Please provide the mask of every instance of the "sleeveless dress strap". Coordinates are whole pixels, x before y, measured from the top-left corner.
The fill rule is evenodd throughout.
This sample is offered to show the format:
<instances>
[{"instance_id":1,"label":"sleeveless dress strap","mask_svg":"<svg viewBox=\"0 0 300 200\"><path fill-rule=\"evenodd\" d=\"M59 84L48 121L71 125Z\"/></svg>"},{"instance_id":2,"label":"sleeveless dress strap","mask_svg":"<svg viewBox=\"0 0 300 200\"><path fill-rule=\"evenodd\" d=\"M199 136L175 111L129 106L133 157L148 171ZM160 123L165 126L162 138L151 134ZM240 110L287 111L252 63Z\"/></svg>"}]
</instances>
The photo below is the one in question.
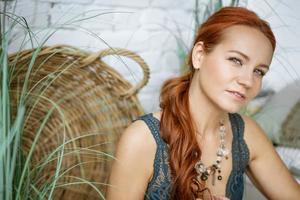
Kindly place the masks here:
<instances>
[{"instance_id":1,"label":"sleeveless dress strap","mask_svg":"<svg viewBox=\"0 0 300 200\"><path fill-rule=\"evenodd\" d=\"M232 147L232 171L229 177L226 188L226 196L232 200L238 200L242 199L244 191L244 173L248 164L249 160L249 150L246 143L244 139L244 122L242 118L238 113L234 113L229 115L231 123L233 136Z\"/></svg>"},{"instance_id":2,"label":"sleeveless dress strap","mask_svg":"<svg viewBox=\"0 0 300 200\"><path fill-rule=\"evenodd\" d=\"M154 117L152 113L148 113L150 114L147 114L138 118L139 120L143 120L146 124L151 132L151 133L153 136L157 145L157 148L162 149L163 149L166 147L166 143L163 140L160 135L159 124L160 123L159 120Z\"/></svg>"},{"instance_id":3,"label":"sleeveless dress strap","mask_svg":"<svg viewBox=\"0 0 300 200\"><path fill-rule=\"evenodd\" d=\"M153 167L153 175L148 185L145 196L145 199L152 200L169 200L170 196L171 179L169 165L169 154L168 150L167 145L161 137L159 128L160 123L159 120L154 117L152 113L139 117L137 120L142 120L145 122L154 138L157 145Z\"/></svg>"}]
</instances>

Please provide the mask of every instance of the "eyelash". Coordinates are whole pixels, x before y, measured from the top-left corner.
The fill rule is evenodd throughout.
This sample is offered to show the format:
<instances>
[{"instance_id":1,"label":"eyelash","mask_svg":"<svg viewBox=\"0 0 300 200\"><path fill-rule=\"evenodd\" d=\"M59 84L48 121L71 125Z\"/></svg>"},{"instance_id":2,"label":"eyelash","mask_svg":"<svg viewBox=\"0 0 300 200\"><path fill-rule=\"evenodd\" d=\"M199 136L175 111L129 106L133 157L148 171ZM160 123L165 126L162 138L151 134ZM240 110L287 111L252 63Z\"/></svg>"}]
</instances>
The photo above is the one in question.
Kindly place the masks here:
<instances>
[{"instance_id":1,"label":"eyelash","mask_svg":"<svg viewBox=\"0 0 300 200\"><path fill-rule=\"evenodd\" d=\"M241 66L243 65L242 59L241 61L239 58L234 57L230 57L228 60L232 61L233 63ZM257 74L262 77L266 74L263 70L257 69L255 69L255 72L259 72Z\"/></svg>"},{"instance_id":2,"label":"eyelash","mask_svg":"<svg viewBox=\"0 0 300 200\"><path fill-rule=\"evenodd\" d=\"M242 66L243 64L242 60L239 59L235 57L230 57L228 60L232 61L234 64L238 64L238 65Z\"/></svg>"},{"instance_id":3,"label":"eyelash","mask_svg":"<svg viewBox=\"0 0 300 200\"><path fill-rule=\"evenodd\" d=\"M262 77L266 74L263 70L257 69L255 69L255 72L258 72L258 75Z\"/></svg>"}]
</instances>

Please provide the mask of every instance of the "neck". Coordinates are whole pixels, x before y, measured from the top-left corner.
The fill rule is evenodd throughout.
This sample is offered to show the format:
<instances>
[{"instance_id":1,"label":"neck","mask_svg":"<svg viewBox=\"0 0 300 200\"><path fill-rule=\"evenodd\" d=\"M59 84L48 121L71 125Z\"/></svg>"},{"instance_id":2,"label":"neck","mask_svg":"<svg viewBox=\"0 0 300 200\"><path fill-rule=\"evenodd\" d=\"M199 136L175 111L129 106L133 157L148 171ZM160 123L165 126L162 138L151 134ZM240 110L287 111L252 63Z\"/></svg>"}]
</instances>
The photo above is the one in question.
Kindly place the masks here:
<instances>
[{"instance_id":1,"label":"neck","mask_svg":"<svg viewBox=\"0 0 300 200\"><path fill-rule=\"evenodd\" d=\"M189 101L191 117L192 117L194 123L195 129L198 133L205 137L209 135L213 136L217 134L218 134L219 124L220 120L224 119L225 125L228 118L228 113L215 105L202 91L198 84L200 83L197 81L192 81L191 85L189 89Z\"/></svg>"}]
</instances>

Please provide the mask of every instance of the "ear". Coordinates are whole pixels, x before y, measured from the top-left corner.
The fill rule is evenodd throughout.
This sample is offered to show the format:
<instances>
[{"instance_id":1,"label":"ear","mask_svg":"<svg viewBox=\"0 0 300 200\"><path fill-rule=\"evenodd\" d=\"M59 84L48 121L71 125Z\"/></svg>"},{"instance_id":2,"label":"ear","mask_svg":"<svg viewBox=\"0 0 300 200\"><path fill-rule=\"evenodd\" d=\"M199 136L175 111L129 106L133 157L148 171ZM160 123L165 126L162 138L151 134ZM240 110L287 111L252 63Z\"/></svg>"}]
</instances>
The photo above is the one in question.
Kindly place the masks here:
<instances>
[{"instance_id":1,"label":"ear","mask_svg":"<svg viewBox=\"0 0 300 200\"><path fill-rule=\"evenodd\" d=\"M196 43L193 48L192 55L192 61L194 69L198 70L199 69L200 69L203 59L204 53L205 55L204 48L204 43L201 41L200 41Z\"/></svg>"}]
</instances>

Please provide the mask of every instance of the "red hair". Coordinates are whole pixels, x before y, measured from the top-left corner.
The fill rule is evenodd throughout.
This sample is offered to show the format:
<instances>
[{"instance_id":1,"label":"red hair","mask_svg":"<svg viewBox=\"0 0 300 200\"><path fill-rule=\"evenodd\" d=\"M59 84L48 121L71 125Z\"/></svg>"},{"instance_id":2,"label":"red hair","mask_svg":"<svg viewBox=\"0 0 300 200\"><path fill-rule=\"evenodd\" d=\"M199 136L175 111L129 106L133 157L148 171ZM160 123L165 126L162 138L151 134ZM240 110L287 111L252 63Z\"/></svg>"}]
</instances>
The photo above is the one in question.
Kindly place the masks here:
<instances>
[{"instance_id":1,"label":"red hair","mask_svg":"<svg viewBox=\"0 0 300 200\"><path fill-rule=\"evenodd\" d=\"M199 191L205 189L205 183L197 186L201 188L194 187L194 181L197 174L194 168L195 163L201 158L201 151L196 140L195 132L191 115L189 109L189 88L194 72L191 55L190 53L188 63L190 67L190 71L186 74L180 77L174 78L166 81L163 86L160 95L160 105L162 112L160 127L162 138L169 144L170 166L172 178L172 184L171 199L177 200L186 199L194 199ZM194 43L194 45L201 40L204 44L204 50L208 53L218 44L221 42L223 33L225 29L235 25L243 25L255 28L262 32L269 40L272 45L274 52L276 44L275 38L270 27L267 22L258 17L255 13L245 8L239 7L223 7L207 19L199 28Z\"/></svg>"}]
</instances>

